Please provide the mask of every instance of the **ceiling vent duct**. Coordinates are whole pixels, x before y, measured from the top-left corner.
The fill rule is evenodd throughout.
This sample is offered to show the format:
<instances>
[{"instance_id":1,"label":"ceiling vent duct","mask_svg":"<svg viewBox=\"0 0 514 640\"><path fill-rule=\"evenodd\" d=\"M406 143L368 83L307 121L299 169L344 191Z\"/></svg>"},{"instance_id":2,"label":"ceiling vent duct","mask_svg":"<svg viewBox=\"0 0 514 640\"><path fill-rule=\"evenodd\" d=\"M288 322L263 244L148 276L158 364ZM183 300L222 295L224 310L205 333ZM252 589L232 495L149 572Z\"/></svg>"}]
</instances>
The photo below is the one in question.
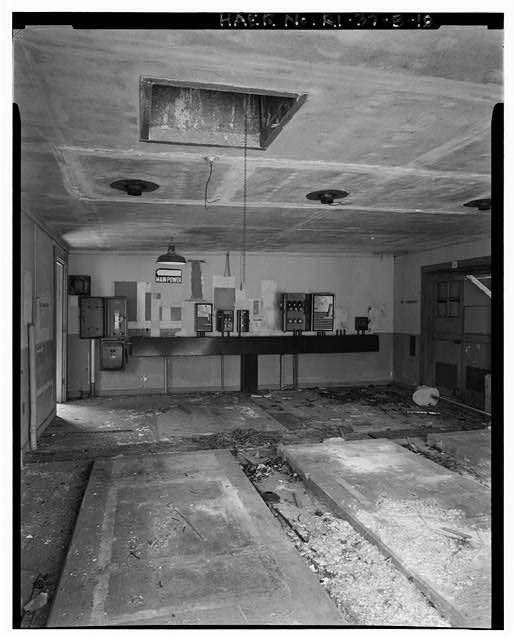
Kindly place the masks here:
<instances>
[{"instance_id":1,"label":"ceiling vent duct","mask_svg":"<svg viewBox=\"0 0 514 640\"><path fill-rule=\"evenodd\" d=\"M142 77L140 83L140 141L172 144L229 147L242 148L245 126L245 97L246 107L248 149L266 149L305 101L307 95L224 86L182 82Z\"/></svg>"}]
</instances>

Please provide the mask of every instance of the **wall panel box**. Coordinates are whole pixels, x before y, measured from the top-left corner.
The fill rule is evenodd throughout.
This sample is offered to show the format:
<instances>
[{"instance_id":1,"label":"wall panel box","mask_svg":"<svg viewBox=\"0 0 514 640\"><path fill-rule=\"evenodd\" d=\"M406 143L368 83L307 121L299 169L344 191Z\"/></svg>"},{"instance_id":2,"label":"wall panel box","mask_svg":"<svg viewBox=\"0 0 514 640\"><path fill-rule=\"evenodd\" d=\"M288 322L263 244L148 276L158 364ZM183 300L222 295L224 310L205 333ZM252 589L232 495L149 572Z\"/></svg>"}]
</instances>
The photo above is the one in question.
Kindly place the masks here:
<instances>
[{"instance_id":1,"label":"wall panel box","mask_svg":"<svg viewBox=\"0 0 514 640\"><path fill-rule=\"evenodd\" d=\"M100 338L104 337L104 299L101 297L88 297L84 296L80 298L80 338L84 339L95 338Z\"/></svg>"},{"instance_id":2,"label":"wall panel box","mask_svg":"<svg viewBox=\"0 0 514 640\"><path fill-rule=\"evenodd\" d=\"M218 309L216 313L216 330L223 333L229 333L234 331L234 309Z\"/></svg>"},{"instance_id":3,"label":"wall panel box","mask_svg":"<svg viewBox=\"0 0 514 640\"><path fill-rule=\"evenodd\" d=\"M212 318L213 310L213 305L210 303L195 303L195 331L200 332L213 332L213 322Z\"/></svg>"},{"instance_id":4,"label":"wall panel box","mask_svg":"<svg viewBox=\"0 0 514 640\"><path fill-rule=\"evenodd\" d=\"M127 338L127 302L125 297L107 297L105 300L105 338Z\"/></svg>"},{"instance_id":5,"label":"wall panel box","mask_svg":"<svg viewBox=\"0 0 514 640\"><path fill-rule=\"evenodd\" d=\"M103 370L118 370L124 368L124 342L120 340L101 340L101 366Z\"/></svg>"},{"instance_id":6,"label":"wall panel box","mask_svg":"<svg viewBox=\"0 0 514 640\"><path fill-rule=\"evenodd\" d=\"M334 317L335 295L331 293L313 293L312 296L311 308L312 312L312 331L333 331L334 327Z\"/></svg>"},{"instance_id":7,"label":"wall panel box","mask_svg":"<svg viewBox=\"0 0 514 640\"><path fill-rule=\"evenodd\" d=\"M87 275L70 275L68 278L68 295L90 296L91 290L91 277Z\"/></svg>"}]
</instances>

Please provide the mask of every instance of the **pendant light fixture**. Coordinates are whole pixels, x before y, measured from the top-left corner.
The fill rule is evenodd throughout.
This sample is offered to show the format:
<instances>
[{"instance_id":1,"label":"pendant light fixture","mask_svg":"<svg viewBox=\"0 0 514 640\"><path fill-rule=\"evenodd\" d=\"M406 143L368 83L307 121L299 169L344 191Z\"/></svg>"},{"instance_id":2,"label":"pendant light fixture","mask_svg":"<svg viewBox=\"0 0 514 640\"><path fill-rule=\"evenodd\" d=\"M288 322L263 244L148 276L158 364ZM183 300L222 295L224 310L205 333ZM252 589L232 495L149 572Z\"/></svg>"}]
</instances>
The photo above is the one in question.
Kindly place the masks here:
<instances>
[{"instance_id":1,"label":"pendant light fixture","mask_svg":"<svg viewBox=\"0 0 514 640\"><path fill-rule=\"evenodd\" d=\"M170 239L170 243L168 249L166 253L159 256L156 261L158 263L167 266L184 266L187 262L186 258L180 255L175 253L175 246L171 242L172 239Z\"/></svg>"}]
</instances>

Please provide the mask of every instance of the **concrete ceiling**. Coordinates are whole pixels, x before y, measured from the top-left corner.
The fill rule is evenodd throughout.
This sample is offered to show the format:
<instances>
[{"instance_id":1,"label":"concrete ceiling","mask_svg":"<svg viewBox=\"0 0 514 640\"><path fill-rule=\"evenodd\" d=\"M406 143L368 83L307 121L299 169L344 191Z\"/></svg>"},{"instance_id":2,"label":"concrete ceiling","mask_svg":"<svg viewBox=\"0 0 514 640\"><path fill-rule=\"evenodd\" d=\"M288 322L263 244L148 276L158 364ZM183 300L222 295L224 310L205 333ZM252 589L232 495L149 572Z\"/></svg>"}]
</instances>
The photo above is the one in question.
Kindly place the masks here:
<instances>
[{"instance_id":1,"label":"concrete ceiling","mask_svg":"<svg viewBox=\"0 0 514 640\"><path fill-rule=\"evenodd\" d=\"M248 150L247 213L247 250L309 253L370 252L386 253L411 251L481 238L490 234L490 213L462 207L465 201L490 196L490 123L494 104L502 99L503 33L483 27L447 27L432 31L267 32L263 31L138 31L74 30L70 27L29 27L15 35L14 47L14 98L20 108L22 123L22 208L39 219L73 249L125 251L161 251L172 235L180 252L239 250L242 242L243 154L241 149L148 143L139 141L139 76L307 94L307 100L266 150ZM159 190L135 198L110 188L111 181L124 178L139 178L159 183ZM322 205L305 199L308 192L324 188L343 189L351 193L337 206ZM208 189L209 209L204 208L204 193L209 171L208 155L217 156Z\"/></svg>"}]
</instances>

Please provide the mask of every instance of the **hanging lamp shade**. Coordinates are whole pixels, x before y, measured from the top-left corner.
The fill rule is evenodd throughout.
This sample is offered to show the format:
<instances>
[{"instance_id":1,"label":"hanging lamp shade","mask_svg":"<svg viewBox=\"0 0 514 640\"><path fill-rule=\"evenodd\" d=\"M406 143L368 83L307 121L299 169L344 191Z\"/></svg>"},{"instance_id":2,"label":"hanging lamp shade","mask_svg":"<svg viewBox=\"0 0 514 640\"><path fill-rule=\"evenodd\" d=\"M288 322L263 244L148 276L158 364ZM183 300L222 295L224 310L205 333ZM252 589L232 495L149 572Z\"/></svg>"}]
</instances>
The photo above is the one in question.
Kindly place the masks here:
<instances>
[{"instance_id":1,"label":"hanging lamp shade","mask_svg":"<svg viewBox=\"0 0 514 640\"><path fill-rule=\"evenodd\" d=\"M156 261L157 263L169 266L181 266L187 263L187 260L182 256L175 253L175 246L170 244L166 253L159 256Z\"/></svg>"}]
</instances>

